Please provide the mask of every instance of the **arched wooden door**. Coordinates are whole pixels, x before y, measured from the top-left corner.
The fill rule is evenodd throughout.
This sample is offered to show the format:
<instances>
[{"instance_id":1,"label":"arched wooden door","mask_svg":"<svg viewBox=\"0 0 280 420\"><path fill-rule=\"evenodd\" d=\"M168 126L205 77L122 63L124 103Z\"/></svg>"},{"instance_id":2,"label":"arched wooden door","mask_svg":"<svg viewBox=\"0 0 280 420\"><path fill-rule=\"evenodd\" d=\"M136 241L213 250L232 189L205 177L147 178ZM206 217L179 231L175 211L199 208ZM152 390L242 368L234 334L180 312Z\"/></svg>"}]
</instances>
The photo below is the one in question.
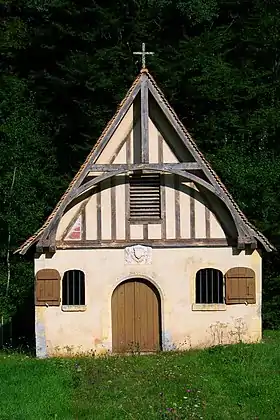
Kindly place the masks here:
<instances>
[{"instance_id":1,"label":"arched wooden door","mask_svg":"<svg viewBox=\"0 0 280 420\"><path fill-rule=\"evenodd\" d=\"M160 305L160 298L158 292L153 285L146 281L141 279L131 279L120 284L114 291L112 297L112 350L117 353L134 351L147 352L152 352L160 349L160 335L161 331L160 324L160 314L161 310Z\"/></svg>"}]
</instances>

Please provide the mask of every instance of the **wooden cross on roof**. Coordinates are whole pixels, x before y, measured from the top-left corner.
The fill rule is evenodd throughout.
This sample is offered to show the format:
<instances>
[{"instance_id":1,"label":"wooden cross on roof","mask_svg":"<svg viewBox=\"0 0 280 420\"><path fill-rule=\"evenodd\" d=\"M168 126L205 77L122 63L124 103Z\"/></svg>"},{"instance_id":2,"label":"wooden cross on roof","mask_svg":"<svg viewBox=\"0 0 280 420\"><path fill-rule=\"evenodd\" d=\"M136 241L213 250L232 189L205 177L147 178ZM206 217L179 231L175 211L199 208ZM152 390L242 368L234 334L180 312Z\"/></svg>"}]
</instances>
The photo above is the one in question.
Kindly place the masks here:
<instances>
[{"instance_id":1,"label":"wooden cross on roof","mask_svg":"<svg viewBox=\"0 0 280 420\"><path fill-rule=\"evenodd\" d=\"M155 53L153 52L147 52L146 49L145 43L142 43L142 51L140 52L133 52L133 54L138 55L142 55L142 68L145 68L146 66L146 55L152 55Z\"/></svg>"}]
</instances>

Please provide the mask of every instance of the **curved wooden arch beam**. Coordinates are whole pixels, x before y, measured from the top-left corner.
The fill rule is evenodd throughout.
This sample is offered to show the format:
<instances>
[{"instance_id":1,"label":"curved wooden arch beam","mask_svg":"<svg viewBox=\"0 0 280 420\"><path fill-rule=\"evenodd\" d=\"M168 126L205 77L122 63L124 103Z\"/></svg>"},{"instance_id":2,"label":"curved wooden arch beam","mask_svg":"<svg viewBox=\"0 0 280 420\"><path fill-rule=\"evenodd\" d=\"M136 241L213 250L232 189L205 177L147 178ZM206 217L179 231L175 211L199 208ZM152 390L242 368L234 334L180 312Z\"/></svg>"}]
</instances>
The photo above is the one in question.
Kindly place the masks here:
<instances>
[{"instance_id":1,"label":"curved wooden arch beam","mask_svg":"<svg viewBox=\"0 0 280 420\"><path fill-rule=\"evenodd\" d=\"M207 182L195 175L189 172L175 169L171 168L165 168L159 169L156 164L153 168L153 164L141 164L141 170L149 170L158 172L163 173L170 173L181 176L188 179L201 185L210 191L217 195L215 188L211 184ZM82 194L95 185L114 176L123 174L125 173L134 172L134 170L120 169L113 172L107 172L99 176L84 184L77 189L75 198Z\"/></svg>"},{"instance_id":2,"label":"curved wooden arch beam","mask_svg":"<svg viewBox=\"0 0 280 420\"><path fill-rule=\"evenodd\" d=\"M38 247L40 248L48 246L51 251L55 251L55 241L56 233L59 221L68 205L75 199L90 189L93 188L102 182L115 176L131 172L126 169L119 169L119 170L108 172L96 177L85 184L82 185L70 194L66 199L56 214L53 220L42 236L38 243ZM149 170L164 173L170 173L192 181L200 185L208 190L215 195L225 204L231 215L235 224L238 235L243 241L245 231L241 227L243 223L241 219L237 214L231 202L225 199L224 195L209 183L195 175L187 171L177 170L173 168L168 168L159 170L157 165L154 168L152 164L145 164L141 165L141 170ZM250 241L254 237L250 235L245 235L250 237Z\"/></svg>"},{"instance_id":3,"label":"curved wooden arch beam","mask_svg":"<svg viewBox=\"0 0 280 420\"><path fill-rule=\"evenodd\" d=\"M187 171L178 170L174 168L168 167L164 169L159 170L156 164L154 168L152 164L142 164L141 167L142 170L150 170L159 172L164 173L169 173L180 176L186 179L188 179L202 186L214 194L225 204L229 211L233 219L239 236L243 238L245 233L243 229L241 229L240 222L242 223L242 221L236 213L234 208L230 200L227 200L225 196L218 190L214 186L195 175ZM123 173L128 173L129 171L121 169L113 172L103 174L100 176L79 187L76 192L78 196L85 192L96 184L114 176L119 175Z\"/></svg>"},{"instance_id":4,"label":"curved wooden arch beam","mask_svg":"<svg viewBox=\"0 0 280 420\"><path fill-rule=\"evenodd\" d=\"M51 251L55 251L55 241L56 233L59 221L68 205L70 204L72 200L76 199L90 189L95 187L102 182L115 176L131 172L134 170L129 170L122 168L114 171L107 172L100 175L89 181L70 193L65 199L55 216L51 223L41 237L38 243L38 248L42 248L50 245ZM172 169L167 167L166 169L159 170L158 165L146 164L141 164L141 170L150 170L163 173L170 173L182 176L183 178L191 180L198 183L206 188L213 193L217 195L215 189L212 185L205 181L201 179L195 175L185 171Z\"/></svg>"}]
</instances>

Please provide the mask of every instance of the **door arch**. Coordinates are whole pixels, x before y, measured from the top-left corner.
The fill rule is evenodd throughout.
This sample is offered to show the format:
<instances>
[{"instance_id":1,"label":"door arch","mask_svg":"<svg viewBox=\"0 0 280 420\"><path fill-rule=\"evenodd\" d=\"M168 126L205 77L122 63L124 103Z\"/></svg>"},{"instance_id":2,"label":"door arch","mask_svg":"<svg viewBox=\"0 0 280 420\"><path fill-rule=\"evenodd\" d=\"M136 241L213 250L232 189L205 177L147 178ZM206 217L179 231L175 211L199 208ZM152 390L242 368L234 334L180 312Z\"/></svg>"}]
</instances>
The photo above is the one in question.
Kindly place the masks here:
<instances>
[{"instance_id":1,"label":"door arch","mask_svg":"<svg viewBox=\"0 0 280 420\"><path fill-rule=\"evenodd\" d=\"M123 282L117 286L112 295L111 307L112 317L112 348L113 352L118 353L135 351L144 352L153 352L161 349L161 302L159 293L153 284L145 279L139 278L132 278Z\"/></svg>"}]
</instances>

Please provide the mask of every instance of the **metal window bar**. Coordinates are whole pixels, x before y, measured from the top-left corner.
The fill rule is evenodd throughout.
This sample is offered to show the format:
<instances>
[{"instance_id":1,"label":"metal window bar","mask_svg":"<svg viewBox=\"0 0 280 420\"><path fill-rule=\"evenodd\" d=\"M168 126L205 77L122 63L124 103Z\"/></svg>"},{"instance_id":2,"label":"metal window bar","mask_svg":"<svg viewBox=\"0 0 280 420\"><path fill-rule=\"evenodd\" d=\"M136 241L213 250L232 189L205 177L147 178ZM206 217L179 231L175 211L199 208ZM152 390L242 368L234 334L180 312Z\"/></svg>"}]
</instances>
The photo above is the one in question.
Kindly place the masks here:
<instances>
[{"instance_id":1,"label":"metal window bar","mask_svg":"<svg viewBox=\"0 0 280 420\"><path fill-rule=\"evenodd\" d=\"M205 299L206 303L212 303L208 301L211 299L209 299L209 295L208 280L208 270L206 270L205 275L205 294L206 298Z\"/></svg>"},{"instance_id":2,"label":"metal window bar","mask_svg":"<svg viewBox=\"0 0 280 420\"><path fill-rule=\"evenodd\" d=\"M72 304L75 305L75 276L76 270L73 270L72 273L72 299L73 297L72 301Z\"/></svg>"},{"instance_id":3,"label":"metal window bar","mask_svg":"<svg viewBox=\"0 0 280 420\"><path fill-rule=\"evenodd\" d=\"M81 305L81 271L79 271L78 284L78 305Z\"/></svg>"},{"instance_id":4,"label":"metal window bar","mask_svg":"<svg viewBox=\"0 0 280 420\"><path fill-rule=\"evenodd\" d=\"M222 281L222 303L226 303L226 285L225 276L223 276Z\"/></svg>"},{"instance_id":5,"label":"metal window bar","mask_svg":"<svg viewBox=\"0 0 280 420\"><path fill-rule=\"evenodd\" d=\"M67 283L66 281L67 287L67 292L66 305L69 305L70 299L69 293L70 291L70 283L69 272L66 273L66 277Z\"/></svg>"},{"instance_id":6,"label":"metal window bar","mask_svg":"<svg viewBox=\"0 0 280 420\"><path fill-rule=\"evenodd\" d=\"M214 271L215 270L211 269L211 275L212 291L212 299L211 303L214 303Z\"/></svg>"},{"instance_id":7,"label":"metal window bar","mask_svg":"<svg viewBox=\"0 0 280 420\"><path fill-rule=\"evenodd\" d=\"M221 277L219 272L219 274L217 288L217 299L218 303L222 303L220 297L220 283Z\"/></svg>"},{"instance_id":8,"label":"metal window bar","mask_svg":"<svg viewBox=\"0 0 280 420\"><path fill-rule=\"evenodd\" d=\"M200 270L200 298L199 303L202 303L202 270Z\"/></svg>"}]
</instances>

